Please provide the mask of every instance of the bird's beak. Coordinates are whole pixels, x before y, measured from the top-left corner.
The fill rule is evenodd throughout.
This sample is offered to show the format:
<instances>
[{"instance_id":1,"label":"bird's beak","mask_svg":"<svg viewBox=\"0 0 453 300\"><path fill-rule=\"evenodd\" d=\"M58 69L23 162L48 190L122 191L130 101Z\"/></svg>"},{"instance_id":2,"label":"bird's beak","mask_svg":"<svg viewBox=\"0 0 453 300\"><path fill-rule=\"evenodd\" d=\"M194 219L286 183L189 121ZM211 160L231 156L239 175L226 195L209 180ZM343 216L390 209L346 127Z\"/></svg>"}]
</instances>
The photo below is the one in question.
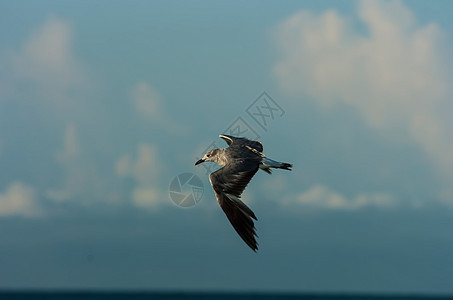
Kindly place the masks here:
<instances>
[{"instance_id":1,"label":"bird's beak","mask_svg":"<svg viewBox=\"0 0 453 300\"><path fill-rule=\"evenodd\" d=\"M206 160L203 159L198 160L195 164L196 165L197 165L204 162Z\"/></svg>"}]
</instances>

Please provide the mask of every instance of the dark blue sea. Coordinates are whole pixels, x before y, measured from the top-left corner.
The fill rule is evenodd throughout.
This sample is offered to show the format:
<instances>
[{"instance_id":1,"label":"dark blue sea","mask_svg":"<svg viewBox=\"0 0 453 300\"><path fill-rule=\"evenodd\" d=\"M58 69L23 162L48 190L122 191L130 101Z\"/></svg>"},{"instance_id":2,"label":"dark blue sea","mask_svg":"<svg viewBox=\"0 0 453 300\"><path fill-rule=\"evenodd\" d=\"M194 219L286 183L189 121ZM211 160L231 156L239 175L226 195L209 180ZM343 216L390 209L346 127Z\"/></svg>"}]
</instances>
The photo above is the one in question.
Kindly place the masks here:
<instances>
[{"instance_id":1,"label":"dark blue sea","mask_svg":"<svg viewBox=\"0 0 453 300\"><path fill-rule=\"evenodd\" d=\"M200 292L128 292L10 292L0 292L0 300L83 300L156 300L160 299L167 300L224 300L228 299L249 300L256 300L260 299L269 300L282 300L309 299L324 300L369 299L377 300L380 299L398 299L402 300L409 299L453 299L453 296L417 295L390 295L344 294L290 294L268 293L230 293L226 292L220 293Z\"/></svg>"}]
</instances>

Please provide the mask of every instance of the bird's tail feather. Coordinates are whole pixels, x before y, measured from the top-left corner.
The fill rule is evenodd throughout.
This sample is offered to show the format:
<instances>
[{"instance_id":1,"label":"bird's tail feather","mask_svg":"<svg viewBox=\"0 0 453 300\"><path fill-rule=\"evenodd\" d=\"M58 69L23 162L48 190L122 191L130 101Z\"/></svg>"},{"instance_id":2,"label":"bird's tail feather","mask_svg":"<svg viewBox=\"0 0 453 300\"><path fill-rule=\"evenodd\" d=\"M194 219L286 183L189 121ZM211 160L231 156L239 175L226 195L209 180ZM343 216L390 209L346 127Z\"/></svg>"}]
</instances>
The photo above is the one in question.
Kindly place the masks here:
<instances>
[{"instance_id":1,"label":"bird's tail feather","mask_svg":"<svg viewBox=\"0 0 453 300\"><path fill-rule=\"evenodd\" d=\"M292 164L281 162L280 162L264 157L260 166L260 168L270 174L271 174L271 172L270 168L275 168L289 170L291 171L292 165Z\"/></svg>"},{"instance_id":2,"label":"bird's tail feather","mask_svg":"<svg viewBox=\"0 0 453 300\"><path fill-rule=\"evenodd\" d=\"M276 161L268 158L261 152L249 146L246 146L249 150L262 157L261 165L258 167L269 174L272 174L270 168L277 168L281 169L290 170L291 172L292 164L281 162Z\"/></svg>"}]
</instances>

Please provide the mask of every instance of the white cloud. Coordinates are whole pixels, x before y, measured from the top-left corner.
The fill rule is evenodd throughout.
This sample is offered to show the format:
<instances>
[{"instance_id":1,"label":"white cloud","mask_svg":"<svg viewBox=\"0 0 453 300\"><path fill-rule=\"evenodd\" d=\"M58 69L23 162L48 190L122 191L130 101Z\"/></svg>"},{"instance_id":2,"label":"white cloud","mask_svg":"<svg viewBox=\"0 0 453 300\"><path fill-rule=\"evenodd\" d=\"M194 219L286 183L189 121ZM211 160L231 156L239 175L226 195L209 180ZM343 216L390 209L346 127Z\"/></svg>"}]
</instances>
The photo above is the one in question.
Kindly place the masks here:
<instances>
[{"instance_id":1,"label":"white cloud","mask_svg":"<svg viewBox=\"0 0 453 300\"><path fill-rule=\"evenodd\" d=\"M102 177L99 173L98 167L95 161L86 156L81 156L83 148L79 137L78 130L75 124L69 123L66 127L62 137L63 149L57 152L55 156L63 171L62 182L60 187L47 189L45 193L48 199L58 202L76 200L80 203L89 204L94 201L113 201L115 197L115 190L112 182L109 182L107 178Z\"/></svg>"},{"instance_id":2,"label":"white cloud","mask_svg":"<svg viewBox=\"0 0 453 300\"><path fill-rule=\"evenodd\" d=\"M134 189L132 195L132 201L135 205L139 207L150 208L156 207L159 203L160 202L159 193L156 189L150 187L140 188L140 187Z\"/></svg>"},{"instance_id":3,"label":"white cloud","mask_svg":"<svg viewBox=\"0 0 453 300\"><path fill-rule=\"evenodd\" d=\"M12 182L9 186L4 194L0 194L0 216L14 216L33 217L41 215L41 210L36 203L37 199L35 190L31 187L24 184L20 182Z\"/></svg>"},{"instance_id":4,"label":"white cloud","mask_svg":"<svg viewBox=\"0 0 453 300\"><path fill-rule=\"evenodd\" d=\"M83 182L89 176L81 163L79 159L80 149L80 145L77 134L77 127L73 124L67 124L63 137L63 149L56 154L56 160L66 169L66 176L64 180L64 187L57 189L49 189L46 191L46 195L49 199L60 202L72 198L77 192L79 190L86 187Z\"/></svg>"},{"instance_id":5,"label":"white cloud","mask_svg":"<svg viewBox=\"0 0 453 300\"><path fill-rule=\"evenodd\" d=\"M69 190L61 189L47 189L45 192L46 197L51 200L57 202L61 202L65 201L69 199L73 196L71 192Z\"/></svg>"},{"instance_id":6,"label":"white cloud","mask_svg":"<svg viewBox=\"0 0 453 300\"><path fill-rule=\"evenodd\" d=\"M63 138L64 144L64 148L61 152L57 153L57 158L60 162L65 163L69 162L73 159L77 158L80 152L80 145L77 134L77 130L74 124L67 124L65 132Z\"/></svg>"},{"instance_id":7,"label":"white cloud","mask_svg":"<svg viewBox=\"0 0 453 300\"><path fill-rule=\"evenodd\" d=\"M81 65L72 52L72 35L70 25L64 21L51 16L45 23L32 33L19 50L11 50L3 54L0 60L2 67L2 90L7 93L9 92L13 95L23 91L24 84L30 87L35 97L39 95L42 100L54 105L66 103L71 99L67 93L70 89L79 88L83 84L87 84L84 78L85 74Z\"/></svg>"},{"instance_id":8,"label":"white cloud","mask_svg":"<svg viewBox=\"0 0 453 300\"><path fill-rule=\"evenodd\" d=\"M157 157L157 151L151 144L143 143L138 145L136 159L134 160L131 155L127 154L118 159L115 165L115 169L118 176L131 176L135 178L137 182L145 185L151 183L157 179L157 176L160 170L160 164Z\"/></svg>"},{"instance_id":9,"label":"white cloud","mask_svg":"<svg viewBox=\"0 0 453 300\"><path fill-rule=\"evenodd\" d=\"M331 209L346 210L354 210L370 206L384 208L389 208L396 205L396 199L391 195L387 193L361 193L350 199L339 193L334 191L323 185L315 185L299 195L297 198L297 203L314 207Z\"/></svg>"},{"instance_id":10,"label":"white cloud","mask_svg":"<svg viewBox=\"0 0 453 300\"><path fill-rule=\"evenodd\" d=\"M82 62L74 55L73 44L72 26L64 20L54 17L49 17L32 31L28 37L17 47L4 50L0 53L0 106L8 101L15 101L17 106L25 109L24 113L28 115L37 116L36 120L50 119L48 125L59 126L65 129L63 139L63 147L55 156L62 169L63 173L60 186L49 187L45 191L46 198L58 201L65 201L71 199L90 201L94 199L106 198L105 184L106 178L100 178L95 159L90 161L87 155L81 156L81 143L79 139L77 127L73 124L82 116L84 122L97 113L90 104L88 95L92 90L89 73ZM12 117L8 119L6 124L13 128L24 124L15 124L22 119ZM49 131L45 129L38 132L44 140L48 140Z\"/></svg>"},{"instance_id":11,"label":"white cloud","mask_svg":"<svg viewBox=\"0 0 453 300\"><path fill-rule=\"evenodd\" d=\"M451 116L453 105L451 98L453 91L450 83L452 79L447 70L448 57L443 51L444 34L436 24L418 25L412 12L399 1L359 1L358 16L366 27L367 33L363 34L353 29L352 20L334 11L328 11L318 16L306 10L295 14L278 26L275 33L281 55L273 70L283 91L297 95L309 95L305 98L316 100L324 107L332 107L336 105L348 105L354 107L371 127L386 133L406 135L418 144L439 169L449 174L448 178L453 178L452 170L453 164L453 120Z\"/></svg>"},{"instance_id":12,"label":"white cloud","mask_svg":"<svg viewBox=\"0 0 453 300\"><path fill-rule=\"evenodd\" d=\"M132 190L131 195L131 199L133 204L139 207L146 207L150 208L155 207L162 203L162 197L160 197L160 191L158 187L159 175L161 168L156 149L151 145L146 143L138 144L137 153L135 158L128 154L124 155L117 160L115 164L115 170L117 175L121 177L130 177L134 178L136 185Z\"/></svg>"},{"instance_id":13,"label":"white cloud","mask_svg":"<svg viewBox=\"0 0 453 300\"><path fill-rule=\"evenodd\" d=\"M159 104L161 100L160 96L154 88L145 82L138 82L135 87L132 94L134 104L137 111L151 118L156 118L159 113Z\"/></svg>"},{"instance_id":14,"label":"white cloud","mask_svg":"<svg viewBox=\"0 0 453 300\"><path fill-rule=\"evenodd\" d=\"M165 109L162 97L155 87L146 82L142 81L133 86L131 96L134 107L138 114L145 116L149 120L159 125L160 128L174 134L179 134L179 135L187 133L188 128L180 124L171 117L171 115Z\"/></svg>"},{"instance_id":15,"label":"white cloud","mask_svg":"<svg viewBox=\"0 0 453 300\"><path fill-rule=\"evenodd\" d=\"M115 166L116 174L119 176L124 177L130 174L132 174L133 164L132 159L130 155L126 154L116 161Z\"/></svg>"}]
</instances>

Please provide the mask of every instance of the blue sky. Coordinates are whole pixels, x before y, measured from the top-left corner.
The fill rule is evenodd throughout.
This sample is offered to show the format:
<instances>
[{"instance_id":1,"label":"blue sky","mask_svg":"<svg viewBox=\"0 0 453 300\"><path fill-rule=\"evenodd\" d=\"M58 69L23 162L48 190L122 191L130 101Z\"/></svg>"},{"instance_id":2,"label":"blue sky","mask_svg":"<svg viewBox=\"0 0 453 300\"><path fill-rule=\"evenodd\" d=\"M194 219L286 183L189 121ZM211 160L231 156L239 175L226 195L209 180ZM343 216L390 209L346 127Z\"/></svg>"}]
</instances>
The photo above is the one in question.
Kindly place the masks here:
<instances>
[{"instance_id":1,"label":"blue sky","mask_svg":"<svg viewBox=\"0 0 453 300\"><path fill-rule=\"evenodd\" d=\"M283 291L452 293L453 213L453 122L451 41L453 4L449 1L292 1L210 2L96 1L1 1L0 6L0 232L0 288L62 288ZM217 203L203 167L193 165L203 150L212 142L224 145L217 137L240 116L259 136L269 157L295 164L292 172L257 173L242 197L258 216L259 253L252 253L234 232ZM174 176L190 171L201 178L204 186L203 199L194 207L183 209L172 203L167 190ZM265 91L284 111L261 128L246 110Z\"/></svg>"}]
</instances>

